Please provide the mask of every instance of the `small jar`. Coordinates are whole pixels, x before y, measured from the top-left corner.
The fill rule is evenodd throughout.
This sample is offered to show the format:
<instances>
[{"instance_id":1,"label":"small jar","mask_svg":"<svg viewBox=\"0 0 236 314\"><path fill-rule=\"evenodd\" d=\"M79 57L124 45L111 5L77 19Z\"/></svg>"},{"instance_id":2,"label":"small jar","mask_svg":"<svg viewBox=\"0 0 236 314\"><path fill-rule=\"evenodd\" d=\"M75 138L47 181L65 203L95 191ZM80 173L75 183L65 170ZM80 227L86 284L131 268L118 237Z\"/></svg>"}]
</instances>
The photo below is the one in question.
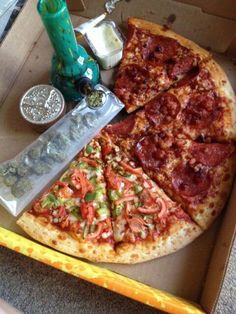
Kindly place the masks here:
<instances>
[{"instance_id":1,"label":"small jar","mask_svg":"<svg viewBox=\"0 0 236 314\"><path fill-rule=\"evenodd\" d=\"M43 132L44 131L51 126L65 114L66 110L65 101L63 96L61 92L56 88L50 85L36 85L29 89L23 96L20 102L20 111L22 116L29 125L35 130L39 132Z\"/></svg>"}]
</instances>

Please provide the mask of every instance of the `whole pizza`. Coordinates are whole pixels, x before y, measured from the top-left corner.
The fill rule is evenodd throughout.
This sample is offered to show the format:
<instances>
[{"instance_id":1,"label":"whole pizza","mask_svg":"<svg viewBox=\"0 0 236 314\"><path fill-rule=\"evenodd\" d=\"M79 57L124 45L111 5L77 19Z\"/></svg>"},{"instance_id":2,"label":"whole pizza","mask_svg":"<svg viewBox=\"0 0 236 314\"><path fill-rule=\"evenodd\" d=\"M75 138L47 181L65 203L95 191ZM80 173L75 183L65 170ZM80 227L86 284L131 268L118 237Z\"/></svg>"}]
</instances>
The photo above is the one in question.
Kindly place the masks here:
<instances>
[{"instance_id":1,"label":"whole pizza","mask_svg":"<svg viewBox=\"0 0 236 314\"><path fill-rule=\"evenodd\" d=\"M209 53L192 42L159 25L136 18L128 18L128 37L122 60L116 78L114 93L122 100L129 115L123 120L107 127L83 149L62 176L33 204L31 209L23 214L17 223L33 238L63 252L93 261L117 263L138 263L169 254L176 251L191 242L209 227L222 210L229 195L235 171L236 103L233 91L226 75Z\"/></svg>"}]
</instances>

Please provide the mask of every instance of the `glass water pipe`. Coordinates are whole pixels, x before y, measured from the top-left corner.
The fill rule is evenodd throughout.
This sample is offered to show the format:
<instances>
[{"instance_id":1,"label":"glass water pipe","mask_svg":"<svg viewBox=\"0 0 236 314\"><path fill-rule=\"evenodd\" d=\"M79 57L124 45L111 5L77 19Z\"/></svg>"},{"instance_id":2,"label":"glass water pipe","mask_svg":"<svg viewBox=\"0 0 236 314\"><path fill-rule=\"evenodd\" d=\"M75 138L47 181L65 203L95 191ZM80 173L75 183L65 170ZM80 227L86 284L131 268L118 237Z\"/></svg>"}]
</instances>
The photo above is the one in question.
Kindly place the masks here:
<instances>
[{"instance_id":1,"label":"glass water pipe","mask_svg":"<svg viewBox=\"0 0 236 314\"><path fill-rule=\"evenodd\" d=\"M40 15L54 49L55 53L52 59L51 80L53 85L59 89L67 100L72 101L79 101L83 96L81 85L84 81L88 82L88 80L93 88L99 81L99 68L96 62L89 56L84 48L77 43L67 6L65 0L38 0L38 11Z\"/></svg>"}]
</instances>

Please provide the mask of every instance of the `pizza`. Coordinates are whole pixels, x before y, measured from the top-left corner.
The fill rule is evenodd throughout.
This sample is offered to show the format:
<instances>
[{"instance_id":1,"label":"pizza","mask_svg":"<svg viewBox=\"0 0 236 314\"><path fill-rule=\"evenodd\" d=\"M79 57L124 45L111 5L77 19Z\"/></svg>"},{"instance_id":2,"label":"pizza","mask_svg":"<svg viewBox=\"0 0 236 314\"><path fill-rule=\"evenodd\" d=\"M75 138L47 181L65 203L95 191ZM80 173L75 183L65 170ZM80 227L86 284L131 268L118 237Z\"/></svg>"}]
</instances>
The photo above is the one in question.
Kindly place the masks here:
<instances>
[{"instance_id":1,"label":"pizza","mask_svg":"<svg viewBox=\"0 0 236 314\"><path fill-rule=\"evenodd\" d=\"M19 225L33 238L43 243L66 253L98 262L135 263L144 261L174 252L189 243L201 233L200 227L196 225L188 214L184 212L180 205L174 202L143 172L142 168L136 168L112 141L104 142L105 134L96 139L92 140L71 164L68 170L34 203L29 211L24 213L18 221ZM169 237L173 243L166 243Z\"/></svg>"},{"instance_id":2,"label":"pizza","mask_svg":"<svg viewBox=\"0 0 236 314\"><path fill-rule=\"evenodd\" d=\"M145 261L172 253L185 246L210 227L223 208L229 195L236 167L236 151L235 147L236 131L236 103L234 93L226 75L209 53L192 42L159 25L131 17L128 21L128 37L122 60L117 73L114 92L124 102L126 110L129 114L125 119L106 127L81 151L63 175L38 199L34 202L31 208L20 217L18 224L33 238L47 245L71 255L97 262L126 263L131 264Z\"/></svg>"},{"instance_id":3,"label":"pizza","mask_svg":"<svg viewBox=\"0 0 236 314\"><path fill-rule=\"evenodd\" d=\"M128 112L131 112L144 105L149 100L153 98L157 93L165 90L172 86L175 81L180 79L192 69L196 67L201 60L209 58L210 54L192 42L159 25L139 19L133 18L129 18L128 23L128 34L127 43L123 54L123 58L117 75L117 79L115 83L114 91L124 103Z\"/></svg>"}]
</instances>

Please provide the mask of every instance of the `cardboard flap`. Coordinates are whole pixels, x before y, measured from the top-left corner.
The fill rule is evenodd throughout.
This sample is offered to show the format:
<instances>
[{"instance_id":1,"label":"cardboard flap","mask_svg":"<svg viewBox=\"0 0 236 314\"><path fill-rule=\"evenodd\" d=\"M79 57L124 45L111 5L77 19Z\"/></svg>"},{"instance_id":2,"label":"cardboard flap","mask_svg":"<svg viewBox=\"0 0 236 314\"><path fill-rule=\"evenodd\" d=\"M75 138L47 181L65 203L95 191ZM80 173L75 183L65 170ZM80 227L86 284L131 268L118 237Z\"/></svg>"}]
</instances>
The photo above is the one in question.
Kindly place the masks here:
<instances>
[{"instance_id":1,"label":"cardboard flap","mask_svg":"<svg viewBox=\"0 0 236 314\"><path fill-rule=\"evenodd\" d=\"M222 17L236 20L236 1L234 0L228 0L224 1L220 0L209 1L203 0L175 0L184 3L190 4L198 7L202 9L204 11L203 12Z\"/></svg>"},{"instance_id":2,"label":"cardboard flap","mask_svg":"<svg viewBox=\"0 0 236 314\"><path fill-rule=\"evenodd\" d=\"M149 20L161 24L166 24L178 33L196 42L202 46L221 53L225 52L229 46L236 32L236 21L204 13L201 8L191 5L181 3L174 0L149 0L148 5L146 0L132 0L128 1L122 1L118 3L115 10L108 18L114 20L119 24L125 27L128 16L134 16ZM82 14L88 17L93 17L104 12L104 1L101 0L97 1L85 0L86 9Z\"/></svg>"},{"instance_id":3,"label":"cardboard flap","mask_svg":"<svg viewBox=\"0 0 236 314\"><path fill-rule=\"evenodd\" d=\"M236 193L236 182L235 182L227 208L227 213L225 216L221 229L217 238L216 243L214 250L209 267L209 270L206 279L204 288L201 299L201 303L208 313L214 313L215 306L222 287L222 283L224 279L225 273L227 270L227 264L235 237L236 232L235 221L235 215Z\"/></svg>"}]
</instances>

